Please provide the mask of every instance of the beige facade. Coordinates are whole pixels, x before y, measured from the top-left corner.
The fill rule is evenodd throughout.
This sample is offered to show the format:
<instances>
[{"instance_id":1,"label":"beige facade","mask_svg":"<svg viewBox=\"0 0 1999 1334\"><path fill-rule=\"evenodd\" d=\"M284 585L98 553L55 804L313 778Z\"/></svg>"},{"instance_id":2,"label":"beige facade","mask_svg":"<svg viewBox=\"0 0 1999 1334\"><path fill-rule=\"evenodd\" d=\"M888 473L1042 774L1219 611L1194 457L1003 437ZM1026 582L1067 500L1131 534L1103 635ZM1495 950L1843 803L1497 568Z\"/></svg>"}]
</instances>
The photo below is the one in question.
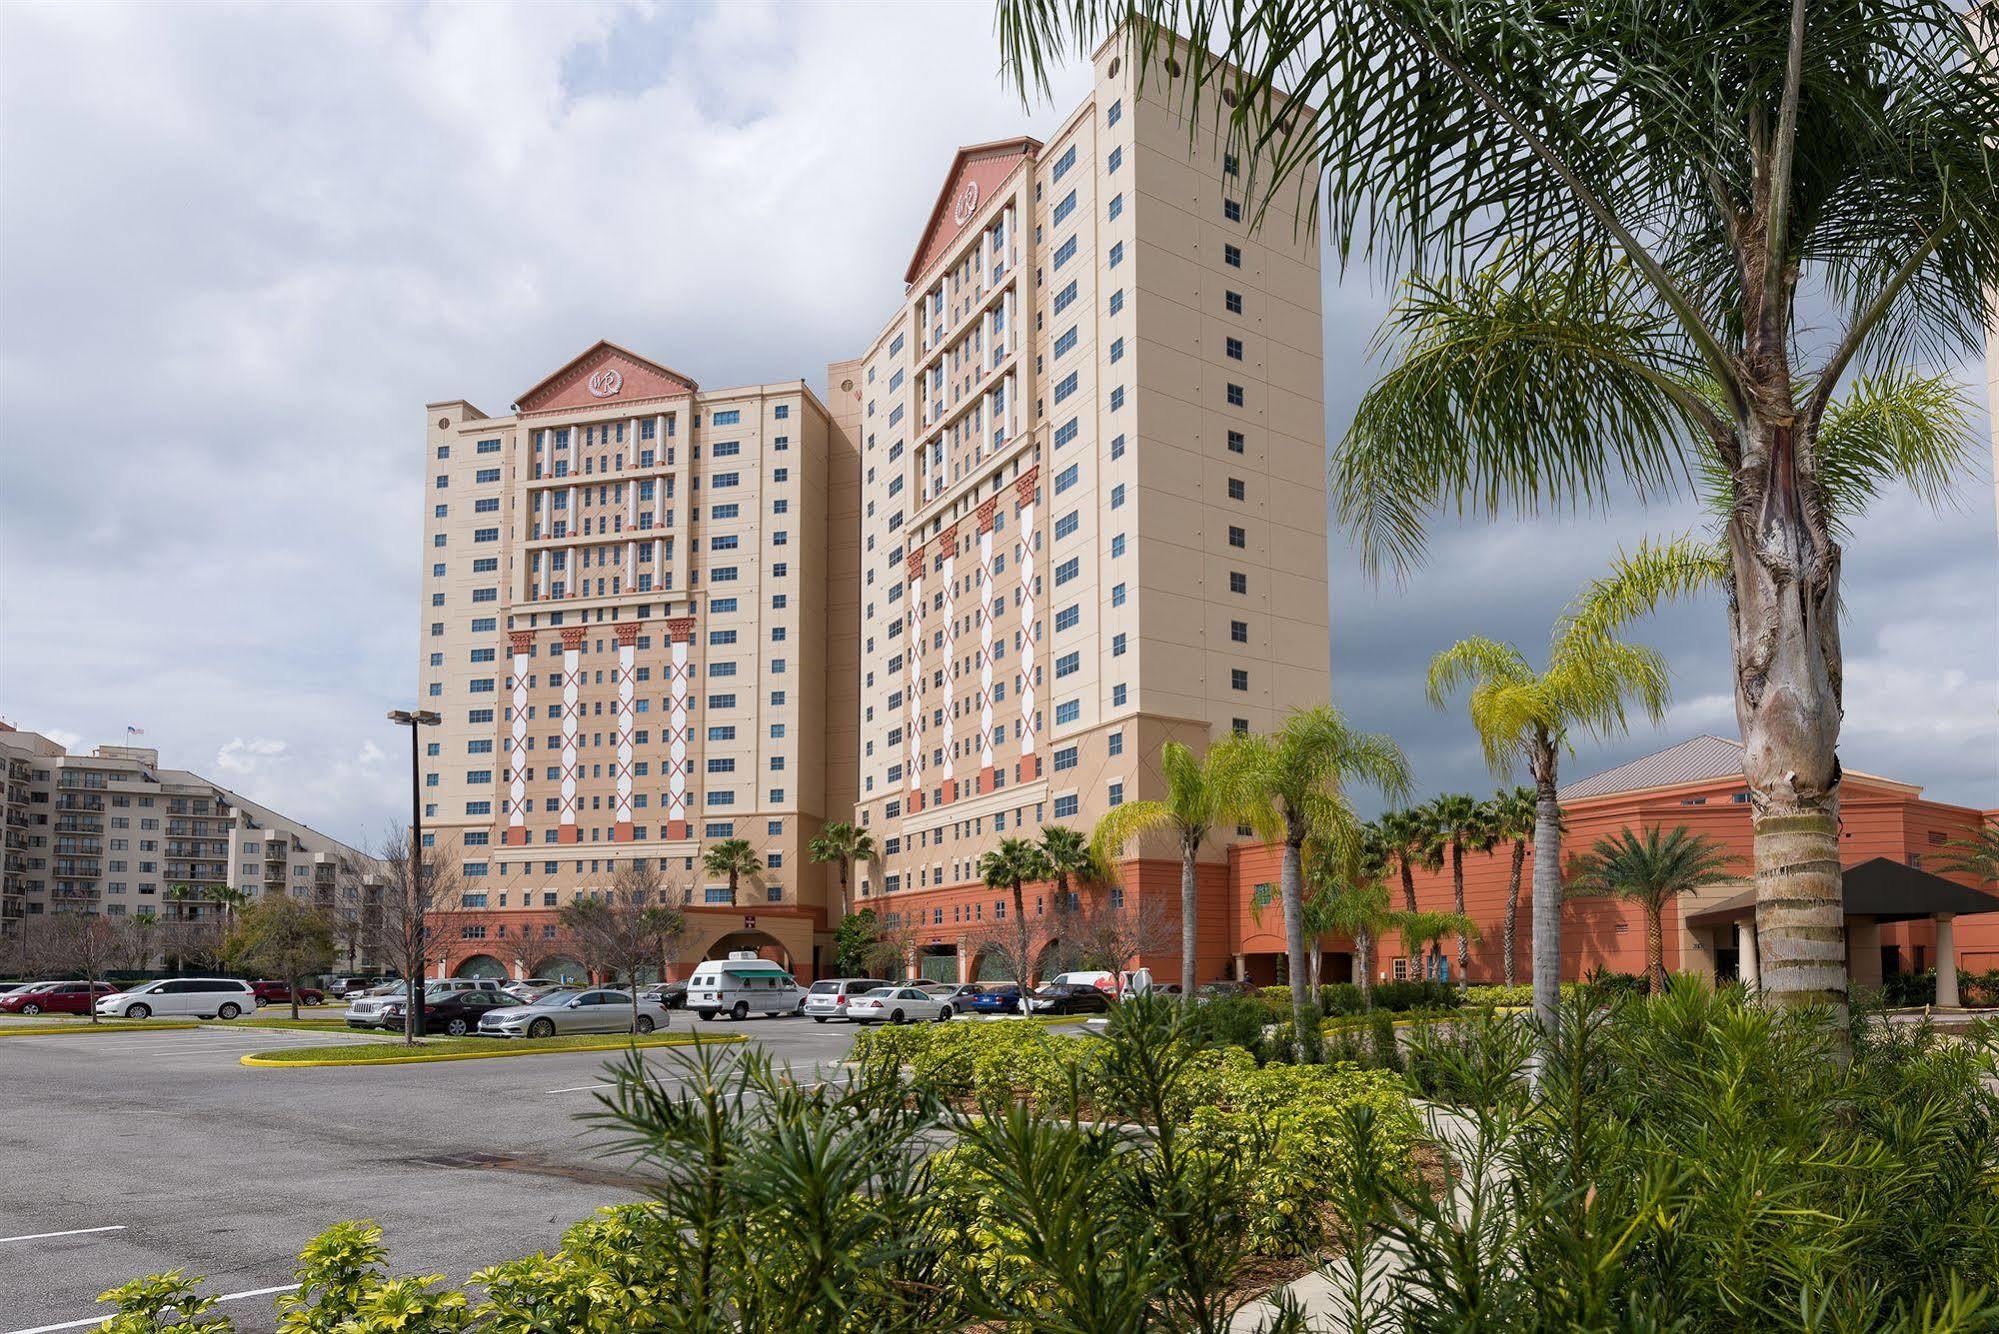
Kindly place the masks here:
<instances>
[{"instance_id":1,"label":"beige facade","mask_svg":"<svg viewBox=\"0 0 1999 1334\"><path fill-rule=\"evenodd\" d=\"M859 820L875 832L883 857L856 875L867 898L965 886L997 840L1057 822L1086 830L1115 803L1158 796L1157 747L1172 736L1199 747L1231 730L1269 730L1289 708L1326 699L1328 652L1320 272L1314 232L1278 207L1251 231L1242 165L1206 127L1190 139L1174 77L1157 63L1139 87L1130 46L1116 38L1096 52L1094 91L1045 145L1024 137L960 151L911 262L904 298L862 358L829 368L829 402L859 444L861 488Z\"/></svg>"},{"instance_id":2,"label":"beige facade","mask_svg":"<svg viewBox=\"0 0 1999 1334\"><path fill-rule=\"evenodd\" d=\"M610 343L600 343L524 394L512 415L489 416L462 400L428 405L420 703L443 718L422 734L426 836L459 869L465 910L550 909L608 884L623 860L656 859L668 882L692 905L728 905L727 883L704 875L699 858L716 841L746 839L763 866L734 907L805 913L824 931L825 873L803 851L829 813L849 808L838 732L823 726L829 707L840 707L828 581L840 547L828 529L838 450L823 403L800 381L716 390Z\"/></svg>"},{"instance_id":3,"label":"beige facade","mask_svg":"<svg viewBox=\"0 0 1999 1334\"><path fill-rule=\"evenodd\" d=\"M131 746L99 746L87 755L73 755L49 737L0 724L0 766L4 766L4 875L0 877L0 932L12 936L21 922L51 912L99 912L119 918L149 912L159 919L201 920L220 913L216 889L232 890L252 900L268 892L308 896L334 912L357 918L372 887L373 864L362 852L190 771L162 767L157 749Z\"/></svg>"}]
</instances>

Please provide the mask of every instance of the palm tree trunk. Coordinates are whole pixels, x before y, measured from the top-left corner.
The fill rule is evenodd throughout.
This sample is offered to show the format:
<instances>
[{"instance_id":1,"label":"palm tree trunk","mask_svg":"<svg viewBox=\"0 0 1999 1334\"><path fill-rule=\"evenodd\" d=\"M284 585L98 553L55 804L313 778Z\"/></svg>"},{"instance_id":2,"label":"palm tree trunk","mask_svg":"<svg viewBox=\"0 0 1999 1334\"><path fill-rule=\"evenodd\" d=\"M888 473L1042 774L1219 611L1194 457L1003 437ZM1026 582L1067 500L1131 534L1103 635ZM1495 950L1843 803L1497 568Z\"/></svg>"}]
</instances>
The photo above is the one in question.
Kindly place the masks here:
<instances>
[{"instance_id":1,"label":"palm tree trunk","mask_svg":"<svg viewBox=\"0 0 1999 1334\"><path fill-rule=\"evenodd\" d=\"M1525 839L1516 839L1513 846L1508 898L1503 930L1503 971L1504 983L1509 986L1515 985L1517 976L1516 953L1516 937L1519 900L1527 845Z\"/></svg>"},{"instance_id":2,"label":"palm tree trunk","mask_svg":"<svg viewBox=\"0 0 1999 1334\"><path fill-rule=\"evenodd\" d=\"M1025 917L1023 888L1020 880L1016 879L1011 883L1016 930L1018 957L1018 986L1020 998L1020 1011L1024 1016L1031 1013L1028 997L1030 984L1029 975L1031 965L1028 930Z\"/></svg>"},{"instance_id":3,"label":"palm tree trunk","mask_svg":"<svg viewBox=\"0 0 1999 1334\"><path fill-rule=\"evenodd\" d=\"M1842 714L1841 687L1843 665L1838 616L1840 554L1818 509L1806 503L1798 456L1814 442L1796 440L1793 428L1752 411L1744 427L1745 453L1737 474L1738 502L1726 528L1733 576L1729 604L1737 718L1744 745L1743 766L1752 801L1762 995L1779 1006L1825 1005L1833 1009L1835 1030L1845 1029L1847 986L1838 822L1841 769L1836 753ZM1762 397L1790 408L1788 367L1778 365L1770 373L1777 383Z\"/></svg>"},{"instance_id":4,"label":"palm tree trunk","mask_svg":"<svg viewBox=\"0 0 1999 1334\"><path fill-rule=\"evenodd\" d=\"M1665 972L1663 964L1662 904L1655 901L1646 904L1646 936L1648 987L1649 994L1656 996L1664 990Z\"/></svg>"},{"instance_id":5,"label":"palm tree trunk","mask_svg":"<svg viewBox=\"0 0 1999 1334\"><path fill-rule=\"evenodd\" d=\"M1463 871L1463 846L1455 838L1452 843L1452 863L1454 894L1454 910L1462 918L1466 913ZM1468 975L1468 943L1465 933L1461 931L1457 934L1457 947L1458 981L1461 986L1466 984Z\"/></svg>"},{"instance_id":6,"label":"palm tree trunk","mask_svg":"<svg viewBox=\"0 0 1999 1334\"><path fill-rule=\"evenodd\" d=\"M1414 915L1418 910L1413 880L1413 870L1406 850L1399 856L1401 881L1405 899L1405 911Z\"/></svg>"},{"instance_id":7,"label":"palm tree trunk","mask_svg":"<svg viewBox=\"0 0 1999 1334\"><path fill-rule=\"evenodd\" d=\"M1181 977L1183 1005L1191 1009L1196 1000L1197 974L1196 958L1198 893L1196 856L1197 846L1183 848L1180 891L1181 897L1181 938L1182 954Z\"/></svg>"},{"instance_id":8,"label":"palm tree trunk","mask_svg":"<svg viewBox=\"0 0 1999 1334\"><path fill-rule=\"evenodd\" d=\"M1355 930L1355 962L1358 975L1357 982L1364 1009L1371 1008L1372 951L1373 933L1364 925Z\"/></svg>"},{"instance_id":9,"label":"palm tree trunk","mask_svg":"<svg viewBox=\"0 0 1999 1334\"><path fill-rule=\"evenodd\" d=\"M738 873L732 869L729 874L729 881L730 901L732 906L739 906L738 897Z\"/></svg>"},{"instance_id":10,"label":"palm tree trunk","mask_svg":"<svg viewBox=\"0 0 1999 1334\"><path fill-rule=\"evenodd\" d=\"M1534 768L1537 799L1532 882L1532 982L1534 990L1534 1015L1545 1031L1552 1032L1557 1020L1561 958L1560 810L1556 792L1556 753L1552 745L1538 745Z\"/></svg>"},{"instance_id":11,"label":"palm tree trunk","mask_svg":"<svg viewBox=\"0 0 1999 1334\"><path fill-rule=\"evenodd\" d=\"M1302 1059L1305 1049L1305 1036L1311 1024L1311 994L1308 987L1302 896L1302 854L1303 830L1297 830L1287 839L1282 856L1281 891L1286 930L1288 972L1294 1012L1294 1039Z\"/></svg>"}]
</instances>

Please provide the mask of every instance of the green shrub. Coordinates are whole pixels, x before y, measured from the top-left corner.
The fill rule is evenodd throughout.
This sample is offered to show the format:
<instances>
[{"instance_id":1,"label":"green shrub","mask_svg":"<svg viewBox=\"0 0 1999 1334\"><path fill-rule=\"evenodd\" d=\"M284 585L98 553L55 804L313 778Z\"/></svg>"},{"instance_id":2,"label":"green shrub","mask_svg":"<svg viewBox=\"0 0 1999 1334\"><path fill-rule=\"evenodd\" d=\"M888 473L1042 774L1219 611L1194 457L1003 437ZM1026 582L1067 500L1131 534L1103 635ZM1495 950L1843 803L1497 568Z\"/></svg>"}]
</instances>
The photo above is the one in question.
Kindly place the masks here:
<instances>
[{"instance_id":1,"label":"green shrub","mask_svg":"<svg viewBox=\"0 0 1999 1334\"><path fill-rule=\"evenodd\" d=\"M561 1248L553 1256L540 1253L475 1272L470 1281L486 1290L487 1300L477 1310L480 1334L618 1334L658 1327L659 1313L678 1298L674 1268L666 1260L657 1234L665 1224L658 1209L650 1204L609 1206L565 1231Z\"/></svg>"},{"instance_id":2,"label":"green shrub","mask_svg":"<svg viewBox=\"0 0 1999 1334\"><path fill-rule=\"evenodd\" d=\"M1531 984L1512 985L1472 985L1465 989L1464 1002L1467 1006L1483 1008L1519 1008L1530 1007L1533 1002L1533 988Z\"/></svg>"},{"instance_id":3,"label":"green shrub","mask_svg":"<svg viewBox=\"0 0 1999 1334\"><path fill-rule=\"evenodd\" d=\"M100 1295L97 1301L114 1304L117 1313L97 1327L99 1334L229 1334L234 1325L227 1317L205 1315L220 1299L199 1292L202 1277L186 1278L178 1269L129 1281Z\"/></svg>"}]
</instances>

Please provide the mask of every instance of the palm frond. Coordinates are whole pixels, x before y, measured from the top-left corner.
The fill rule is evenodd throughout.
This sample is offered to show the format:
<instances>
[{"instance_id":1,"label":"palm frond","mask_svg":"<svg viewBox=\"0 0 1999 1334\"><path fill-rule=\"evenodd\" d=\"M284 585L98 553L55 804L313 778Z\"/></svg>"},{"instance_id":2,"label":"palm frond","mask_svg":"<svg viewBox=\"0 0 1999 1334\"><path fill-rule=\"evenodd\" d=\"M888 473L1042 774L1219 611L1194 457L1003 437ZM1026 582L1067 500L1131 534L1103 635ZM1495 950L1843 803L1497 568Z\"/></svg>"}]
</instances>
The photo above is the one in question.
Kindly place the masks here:
<instances>
[{"instance_id":1,"label":"palm frond","mask_svg":"<svg viewBox=\"0 0 1999 1334\"><path fill-rule=\"evenodd\" d=\"M1981 443L1967 392L1954 374L1926 375L1891 369L1881 374L1861 377L1829 407L1818 432L1817 479L1823 500L1836 524L1856 518L1887 485L1901 482L1930 507L1941 510L1950 500L1952 484L1965 469Z\"/></svg>"},{"instance_id":2,"label":"palm frond","mask_svg":"<svg viewBox=\"0 0 1999 1334\"><path fill-rule=\"evenodd\" d=\"M1687 534L1661 541L1645 540L1632 552L1619 551L1608 576L1592 581L1571 605L1557 631L1557 653L1564 644L1611 636L1629 623L1650 614L1664 603L1728 584L1731 569L1726 553L1714 539Z\"/></svg>"}]
</instances>

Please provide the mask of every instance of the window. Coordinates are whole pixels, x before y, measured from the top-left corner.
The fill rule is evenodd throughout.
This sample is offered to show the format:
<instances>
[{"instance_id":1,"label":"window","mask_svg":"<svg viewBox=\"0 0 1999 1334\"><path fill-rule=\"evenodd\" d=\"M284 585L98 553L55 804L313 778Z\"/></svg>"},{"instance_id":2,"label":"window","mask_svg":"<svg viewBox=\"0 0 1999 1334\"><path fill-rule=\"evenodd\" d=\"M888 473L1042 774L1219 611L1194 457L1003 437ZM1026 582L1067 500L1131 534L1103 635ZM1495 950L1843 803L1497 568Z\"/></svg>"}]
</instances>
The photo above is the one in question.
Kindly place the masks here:
<instances>
[{"instance_id":1,"label":"window","mask_svg":"<svg viewBox=\"0 0 1999 1334\"><path fill-rule=\"evenodd\" d=\"M1232 620L1230 624L1230 637L1232 642L1243 643L1248 643L1248 628L1247 623L1239 620Z\"/></svg>"},{"instance_id":2,"label":"window","mask_svg":"<svg viewBox=\"0 0 1999 1334\"><path fill-rule=\"evenodd\" d=\"M1072 510L1066 513L1059 518L1055 526L1054 535L1056 540L1060 540L1072 535L1076 532L1079 526L1079 511Z\"/></svg>"},{"instance_id":3,"label":"window","mask_svg":"<svg viewBox=\"0 0 1999 1334\"><path fill-rule=\"evenodd\" d=\"M1123 656L1127 650L1128 636L1121 632L1113 636L1112 643L1112 657Z\"/></svg>"},{"instance_id":4,"label":"window","mask_svg":"<svg viewBox=\"0 0 1999 1334\"><path fill-rule=\"evenodd\" d=\"M1059 656L1055 664L1055 676L1060 679L1073 674L1080 670L1080 655L1077 651Z\"/></svg>"},{"instance_id":5,"label":"window","mask_svg":"<svg viewBox=\"0 0 1999 1334\"><path fill-rule=\"evenodd\" d=\"M1057 705L1056 712L1056 721L1058 725L1065 725L1075 723L1080 718L1080 701L1070 700Z\"/></svg>"},{"instance_id":6,"label":"window","mask_svg":"<svg viewBox=\"0 0 1999 1334\"><path fill-rule=\"evenodd\" d=\"M1119 583L1113 586L1111 594L1111 605L1116 608L1125 605L1127 595L1125 583Z\"/></svg>"},{"instance_id":7,"label":"window","mask_svg":"<svg viewBox=\"0 0 1999 1334\"><path fill-rule=\"evenodd\" d=\"M1072 189L1055 207L1052 218L1053 225L1059 226L1073 211L1077 202L1076 191Z\"/></svg>"},{"instance_id":8,"label":"window","mask_svg":"<svg viewBox=\"0 0 1999 1334\"><path fill-rule=\"evenodd\" d=\"M1124 243L1120 241L1112 245L1110 249L1107 268L1116 268L1121 264L1124 254Z\"/></svg>"},{"instance_id":9,"label":"window","mask_svg":"<svg viewBox=\"0 0 1999 1334\"><path fill-rule=\"evenodd\" d=\"M711 415L710 425L715 427L735 425L740 424L740 409L730 409L715 412Z\"/></svg>"},{"instance_id":10,"label":"window","mask_svg":"<svg viewBox=\"0 0 1999 1334\"><path fill-rule=\"evenodd\" d=\"M1053 400L1058 405L1075 392L1078 385L1078 373L1073 371L1057 383L1054 393Z\"/></svg>"},{"instance_id":11,"label":"window","mask_svg":"<svg viewBox=\"0 0 1999 1334\"><path fill-rule=\"evenodd\" d=\"M1062 772L1076 768L1078 763L1078 748L1073 746L1057 749L1054 753L1052 767L1054 772Z\"/></svg>"},{"instance_id":12,"label":"window","mask_svg":"<svg viewBox=\"0 0 1999 1334\"><path fill-rule=\"evenodd\" d=\"M1231 383L1226 386L1226 396L1229 406L1245 406L1245 392L1241 385Z\"/></svg>"},{"instance_id":13,"label":"window","mask_svg":"<svg viewBox=\"0 0 1999 1334\"><path fill-rule=\"evenodd\" d=\"M480 483L499 482L502 471L498 468L479 469L475 474L475 482Z\"/></svg>"},{"instance_id":14,"label":"window","mask_svg":"<svg viewBox=\"0 0 1999 1334\"><path fill-rule=\"evenodd\" d=\"M716 488L729 488L737 486L740 480L740 474L733 472L715 474L710 484Z\"/></svg>"},{"instance_id":15,"label":"window","mask_svg":"<svg viewBox=\"0 0 1999 1334\"><path fill-rule=\"evenodd\" d=\"M1068 606L1059 610L1055 619L1055 629L1059 632L1075 628L1080 622L1080 605L1072 603Z\"/></svg>"},{"instance_id":16,"label":"window","mask_svg":"<svg viewBox=\"0 0 1999 1334\"><path fill-rule=\"evenodd\" d=\"M1126 437L1121 433L1112 438L1110 449L1110 457L1114 461L1123 457L1126 445Z\"/></svg>"},{"instance_id":17,"label":"window","mask_svg":"<svg viewBox=\"0 0 1999 1334\"><path fill-rule=\"evenodd\" d=\"M1228 541L1230 546L1241 549L1246 547L1246 530L1240 526L1231 525L1228 529Z\"/></svg>"},{"instance_id":18,"label":"window","mask_svg":"<svg viewBox=\"0 0 1999 1334\"><path fill-rule=\"evenodd\" d=\"M1109 408L1113 411L1121 409L1124 403L1125 389L1121 386L1113 389L1109 397Z\"/></svg>"},{"instance_id":19,"label":"window","mask_svg":"<svg viewBox=\"0 0 1999 1334\"><path fill-rule=\"evenodd\" d=\"M499 538L499 530L495 528L483 528L475 530L474 539L476 543L496 542Z\"/></svg>"},{"instance_id":20,"label":"window","mask_svg":"<svg viewBox=\"0 0 1999 1334\"><path fill-rule=\"evenodd\" d=\"M1121 508L1125 502L1125 485L1121 483L1114 486L1111 491L1110 508L1114 509Z\"/></svg>"},{"instance_id":21,"label":"window","mask_svg":"<svg viewBox=\"0 0 1999 1334\"><path fill-rule=\"evenodd\" d=\"M1106 127L1112 127L1118 124L1121 118L1121 99L1113 101L1107 112Z\"/></svg>"},{"instance_id":22,"label":"window","mask_svg":"<svg viewBox=\"0 0 1999 1334\"><path fill-rule=\"evenodd\" d=\"M1078 812L1079 800L1077 796L1072 794L1056 796L1052 810L1056 819L1075 817Z\"/></svg>"},{"instance_id":23,"label":"window","mask_svg":"<svg viewBox=\"0 0 1999 1334\"><path fill-rule=\"evenodd\" d=\"M1240 361L1244 359L1244 346L1242 340L1230 337L1225 340L1225 351L1228 358Z\"/></svg>"},{"instance_id":24,"label":"window","mask_svg":"<svg viewBox=\"0 0 1999 1334\"><path fill-rule=\"evenodd\" d=\"M1064 174L1073 167L1077 152L1076 148L1072 143L1057 160L1052 171L1052 180L1059 181Z\"/></svg>"},{"instance_id":25,"label":"window","mask_svg":"<svg viewBox=\"0 0 1999 1334\"><path fill-rule=\"evenodd\" d=\"M1058 269L1074 257L1078 248L1077 236L1071 235L1054 251L1053 266Z\"/></svg>"},{"instance_id":26,"label":"window","mask_svg":"<svg viewBox=\"0 0 1999 1334\"><path fill-rule=\"evenodd\" d=\"M1227 478L1227 492L1229 500L1242 501L1246 499L1246 485L1242 478Z\"/></svg>"},{"instance_id":27,"label":"window","mask_svg":"<svg viewBox=\"0 0 1999 1334\"><path fill-rule=\"evenodd\" d=\"M1056 338L1052 348L1053 355L1058 358L1073 350L1078 340L1078 331L1076 326L1072 326Z\"/></svg>"},{"instance_id":28,"label":"window","mask_svg":"<svg viewBox=\"0 0 1999 1334\"><path fill-rule=\"evenodd\" d=\"M1121 337L1113 340L1109 352L1109 360L1113 365L1120 361L1124 354L1124 341Z\"/></svg>"},{"instance_id":29,"label":"window","mask_svg":"<svg viewBox=\"0 0 1999 1334\"><path fill-rule=\"evenodd\" d=\"M1225 219L1232 222L1240 222L1242 217L1242 210L1239 202L1231 199L1223 199L1223 211Z\"/></svg>"},{"instance_id":30,"label":"window","mask_svg":"<svg viewBox=\"0 0 1999 1334\"><path fill-rule=\"evenodd\" d=\"M1124 303L1124 294L1123 289L1119 288L1112 293L1108 305L1108 313L1112 316L1116 316L1122 311Z\"/></svg>"},{"instance_id":31,"label":"window","mask_svg":"<svg viewBox=\"0 0 1999 1334\"><path fill-rule=\"evenodd\" d=\"M476 453L481 454L498 453L501 448L501 442L497 439L480 440L476 446Z\"/></svg>"},{"instance_id":32,"label":"window","mask_svg":"<svg viewBox=\"0 0 1999 1334\"><path fill-rule=\"evenodd\" d=\"M1123 210L1123 197L1120 193L1112 197L1108 207L1108 220L1115 221L1120 217Z\"/></svg>"},{"instance_id":33,"label":"window","mask_svg":"<svg viewBox=\"0 0 1999 1334\"><path fill-rule=\"evenodd\" d=\"M1120 558L1125 554L1126 544L1125 534L1120 533L1113 536L1110 545L1110 553L1113 559Z\"/></svg>"},{"instance_id":34,"label":"window","mask_svg":"<svg viewBox=\"0 0 1999 1334\"><path fill-rule=\"evenodd\" d=\"M1234 691L1247 691L1249 687L1249 675L1247 669L1231 669L1231 686Z\"/></svg>"},{"instance_id":35,"label":"window","mask_svg":"<svg viewBox=\"0 0 1999 1334\"><path fill-rule=\"evenodd\" d=\"M1227 432L1227 447L1230 452L1241 454L1245 452L1245 437L1243 432L1231 430Z\"/></svg>"},{"instance_id":36,"label":"window","mask_svg":"<svg viewBox=\"0 0 1999 1334\"><path fill-rule=\"evenodd\" d=\"M1124 754L1124 734L1120 731L1109 734L1107 738L1107 754L1114 757Z\"/></svg>"},{"instance_id":37,"label":"window","mask_svg":"<svg viewBox=\"0 0 1999 1334\"><path fill-rule=\"evenodd\" d=\"M789 416L789 405L779 405L774 408L773 413L774 418L778 420L786 420Z\"/></svg>"},{"instance_id":38,"label":"window","mask_svg":"<svg viewBox=\"0 0 1999 1334\"><path fill-rule=\"evenodd\" d=\"M1062 470L1057 476L1054 489L1056 495L1060 495L1075 485L1079 479L1079 465L1072 463Z\"/></svg>"},{"instance_id":39,"label":"window","mask_svg":"<svg viewBox=\"0 0 1999 1334\"><path fill-rule=\"evenodd\" d=\"M1056 294L1053 303L1053 313L1058 316L1076 299L1078 292L1077 280L1072 280Z\"/></svg>"},{"instance_id":40,"label":"window","mask_svg":"<svg viewBox=\"0 0 1999 1334\"><path fill-rule=\"evenodd\" d=\"M1231 244L1224 244L1224 257L1225 263L1232 267L1242 268L1242 252L1240 248Z\"/></svg>"},{"instance_id":41,"label":"window","mask_svg":"<svg viewBox=\"0 0 1999 1334\"><path fill-rule=\"evenodd\" d=\"M1247 577L1243 572L1233 571L1229 574L1230 593L1235 594L1247 594Z\"/></svg>"},{"instance_id":42,"label":"window","mask_svg":"<svg viewBox=\"0 0 1999 1334\"><path fill-rule=\"evenodd\" d=\"M1079 558L1072 557L1058 565L1055 572L1055 586L1060 587L1078 577L1080 571Z\"/></svg>"},{"instance_id":43,"label":"window","mask_svg":"<svg viewBox=\"0 0 1999 1334\"><path fill-rule=\"evenodd\" d=\"M1122 161L1122 147L1112 148L1107 160L1107 174L1115 173L1120 168Z\"/></svg>"},{"instance_id":44,"label":"window","mask_svg":"<svg viewBox=\"0 0 1999 1334\"><path fill-rule=\"evenodd\" d=\"M1079 420L1073 417L1055 430L1054 437L1054 446L1058 449L1072 442L1076 437L1079 431Z\"/></svg>"}]
</instances>

